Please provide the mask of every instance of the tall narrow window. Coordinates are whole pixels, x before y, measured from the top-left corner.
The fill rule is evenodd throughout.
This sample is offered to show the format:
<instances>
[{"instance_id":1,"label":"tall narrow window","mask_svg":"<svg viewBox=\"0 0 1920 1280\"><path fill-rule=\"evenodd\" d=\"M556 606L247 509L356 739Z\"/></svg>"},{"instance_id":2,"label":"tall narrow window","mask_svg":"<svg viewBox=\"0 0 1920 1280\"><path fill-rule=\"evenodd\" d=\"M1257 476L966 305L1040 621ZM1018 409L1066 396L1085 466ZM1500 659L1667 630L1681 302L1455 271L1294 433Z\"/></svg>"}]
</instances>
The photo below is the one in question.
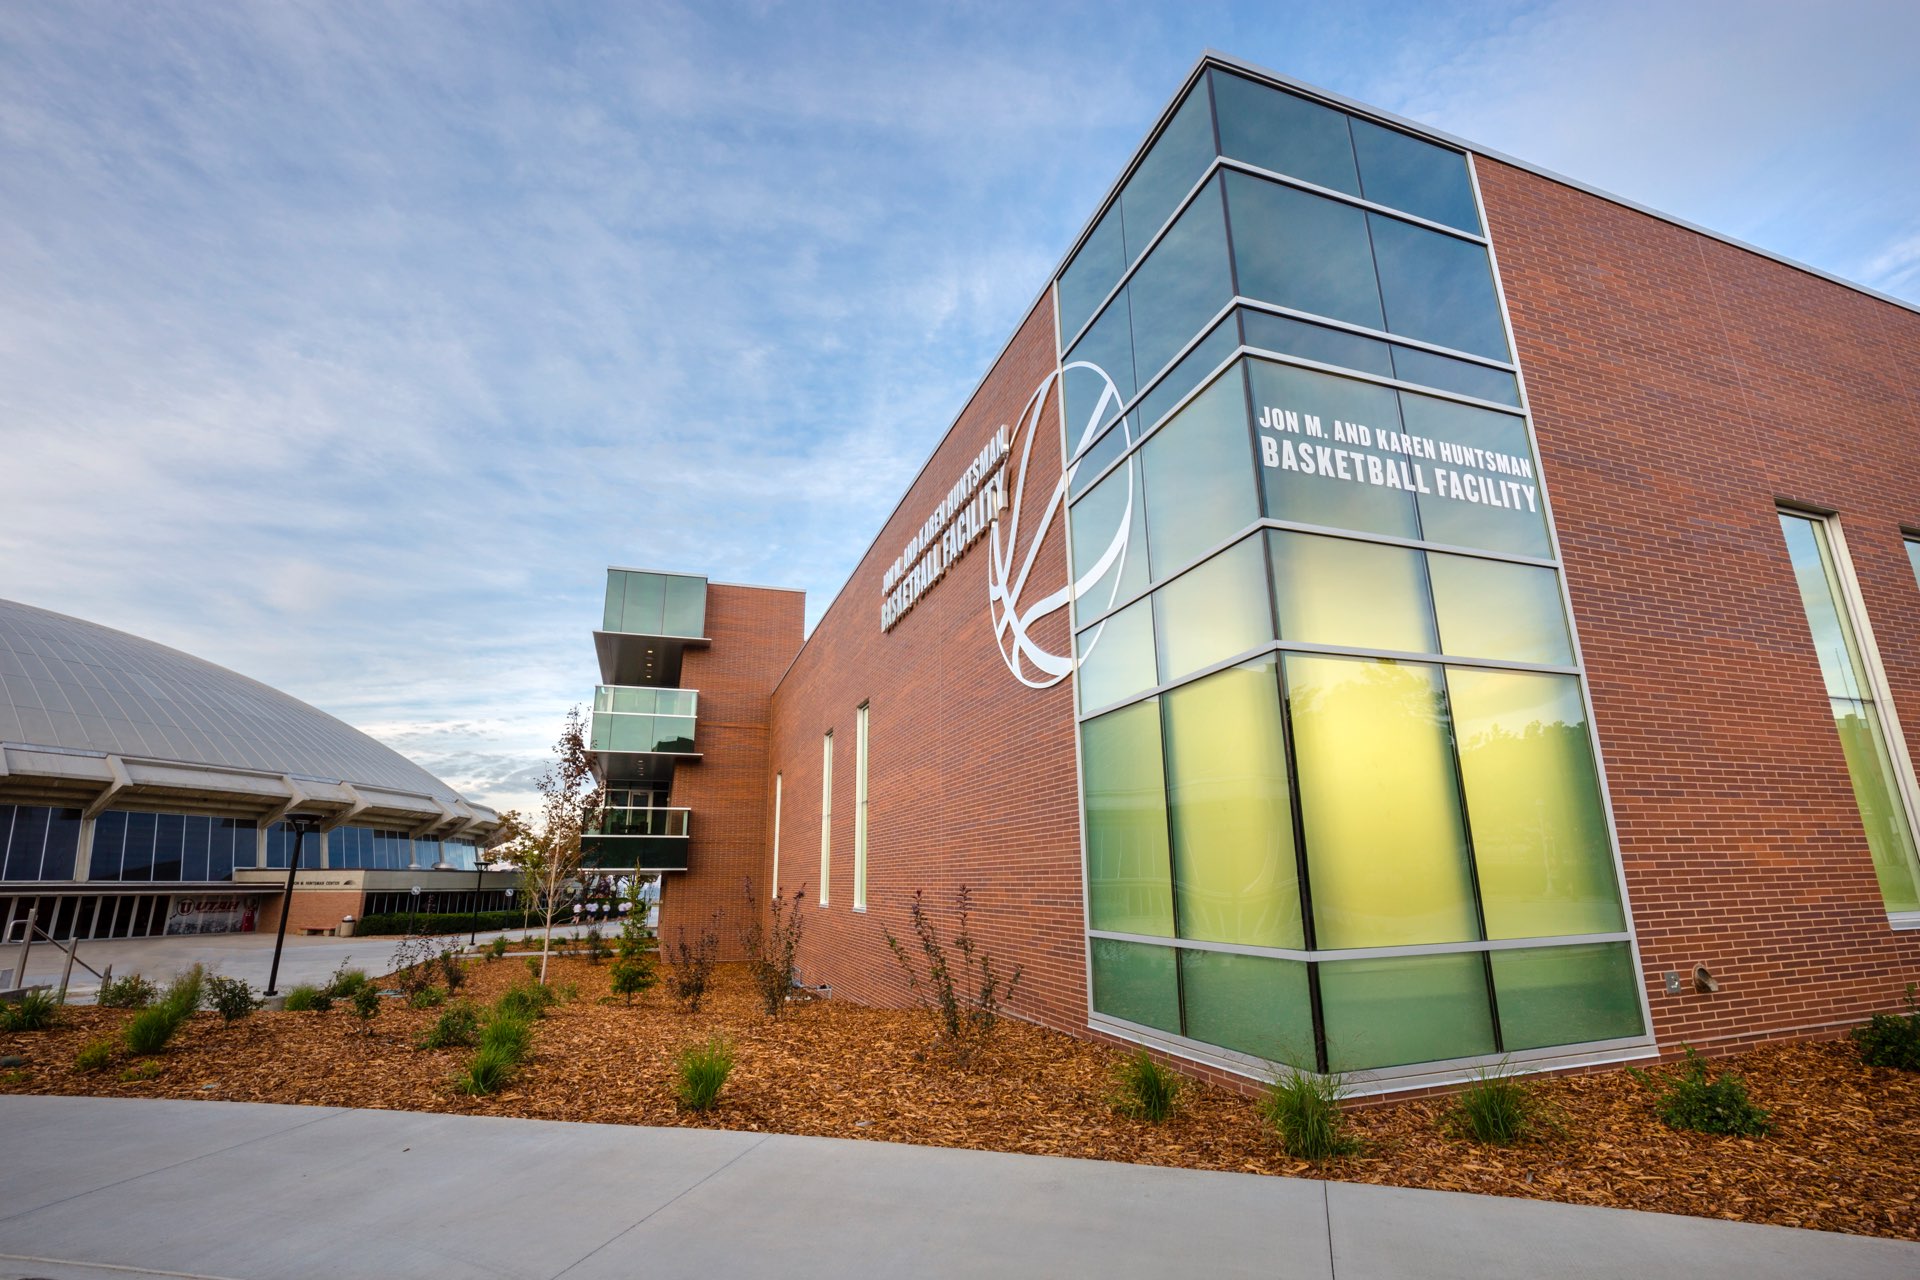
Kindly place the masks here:
<instances>
[{"instance_id":1,"label":"tall narrow window","mask_svg":"<svg viewBox=\"0 0 1920 1280\"><path fill-rule=\"evenodd\" d=\"M780 834L782 799L782 775L776 772L776 783L773 810L772 841L771 896L777 900L781 894L780 875Z\"/></svg>"},{"instance_id":2,"label":"tall narrow window","mask_svg":"<svg viewBox=\"0 0 1920 1280\"><path fill-rule=\"evenodd\" d=\"M854 852L854 871L853 908L864 912L867 902L868 800L869 705L863 702L857 710Z\"/></svg>"},{"instance_id":3,"label":"tall narrow window","mask_svg":"<svg viewBox=\"0 0 1920 1280\"><path fill-rule=\"evenodd\" d=\"M833 772L833 735L831 729L823 735L823 749L821 811L821 853L819 903L823 907L828 905L831 843Z\"/></svg>"},{"instance_id":4,"label":"tall narrow window","mask_svg":"<svg viewBox=\"0 0 1920 1280\"><path fill-rule=\"evenodd\" d=\"M1916 857L1915 827L1905 791L1910 782L1903 759L1892 748L1870 658L1870 633L1845 569L1842 544L1832 520L1781 510L1779 516L1883 897L1889 913L1920 923L1920 857Z\"/></svg>"}]
</instances>

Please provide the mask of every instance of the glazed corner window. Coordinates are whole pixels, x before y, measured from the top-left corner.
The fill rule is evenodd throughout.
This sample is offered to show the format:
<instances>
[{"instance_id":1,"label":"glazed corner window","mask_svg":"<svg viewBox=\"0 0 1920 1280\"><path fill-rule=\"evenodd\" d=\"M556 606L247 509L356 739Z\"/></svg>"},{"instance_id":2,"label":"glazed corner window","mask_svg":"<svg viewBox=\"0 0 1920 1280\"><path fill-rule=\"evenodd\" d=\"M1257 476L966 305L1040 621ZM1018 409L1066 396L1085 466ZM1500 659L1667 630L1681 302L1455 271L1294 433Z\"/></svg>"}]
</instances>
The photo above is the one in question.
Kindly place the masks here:
<instances>
[{"instance_id":1,"label":"glazed corner window","mask_svg":"<svg viewBox=\"0 0 1920 1280\"><path fill-rule=\"evenodd\" d=\"M1889 913L1920 923L1920 858L1916 854L1915 828L1908 795L1912 780L1903 757L1894 754L1893 737L1888 734L1872 663L1869 631L1846 565L1843 543L1834 520L1782 509L1779 518L1883 898Z\"/></svg>"},{"instance_id":2,"label":"glazed corner window","mask_svg":"<svg viewBox=\"0 0 1920 1280\"><path fill-rule=\"evenodd\" d=\"M857 711L854 849L854 872L853 909L864 911L867 905L868 801L869 705L863 702Z\"/></svg>"},{"instance_id":3,"label":"glazed corner window","mask_svg":"<svg viewBox=\"0 0 1920 1280\"><path fill-rule=\"evenodd\" d=\"M823 744L820 846L821 850L819 904L826 907L829 901L829 884L832 813L833 735L831 729L823 735Z\"/></svg>"}]
</instances>

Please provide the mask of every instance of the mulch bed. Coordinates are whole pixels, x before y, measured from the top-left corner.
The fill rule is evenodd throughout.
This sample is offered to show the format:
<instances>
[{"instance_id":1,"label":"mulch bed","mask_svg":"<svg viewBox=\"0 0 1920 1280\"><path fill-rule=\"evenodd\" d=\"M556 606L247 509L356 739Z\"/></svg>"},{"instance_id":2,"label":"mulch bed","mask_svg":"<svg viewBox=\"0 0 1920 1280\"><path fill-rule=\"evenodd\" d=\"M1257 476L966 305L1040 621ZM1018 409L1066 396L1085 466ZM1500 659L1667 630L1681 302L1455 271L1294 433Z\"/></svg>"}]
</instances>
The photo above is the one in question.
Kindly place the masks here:
<instances>
[{"instance_id":1,"label":"mulch bed","mask_svg":"<svg viewBox=\"0 0 1920 1280\"><path fill-rule=\"evenodd\" d=\"M72 1065L81 1044L118 1031L128 1011L71 1007L51 1031L0 1035L0 1053L25 1057L25 1067L0 1070L0 1092L232 1100L514 1116L540 1119L783 1132L1464 1191L1920 1240L1920 1074L1863 1067L1844 1041L1768 1046L1716 1065L1745 1075L1754 1101L1772 1113L1774 1134L1754 1140L1669 1131L1651 1110L1656 1090L1622 1070L1550 1079L1539 1084L1564 1132L1544 1140L1500 1149L1449 1136L1442 1122L1449 1100L1430 1098L1359 1108L1351 1114L1363 1151L1319 1166L1288 1157L1245 1095L1190 1081L1174 1119L1157 1126L1114 1111L1112 1072L1122 1053L1021 1022L1005 1021L991 1050L967 1072L929 1051L932 1027L924 1014L827 1001L795 1002L777 1022L762 1017L741 966L720 966L703 1010L682 1014L661 988L623 1004L608 995L607 966L556 959L552 981L580 994L552 1010L536 1029L534 1056L506 1092L475 1099L451 1084L468 1052L414 1047L438 1013L386 1000L368 1035L342 1003L326 1014L266 1012L229 1026L210 1013L198 1014L160 1057L157 1078L124 1083L120 1073L135 1062L121 1048L112 1067L88 1074ZM676 1053L715 1034L731 1040L739 1062L713 1112L679 1112L669 1088ZM473 965L466 993L486 1000L527 975L519 960Z\"/></svg>"}]
</instances>

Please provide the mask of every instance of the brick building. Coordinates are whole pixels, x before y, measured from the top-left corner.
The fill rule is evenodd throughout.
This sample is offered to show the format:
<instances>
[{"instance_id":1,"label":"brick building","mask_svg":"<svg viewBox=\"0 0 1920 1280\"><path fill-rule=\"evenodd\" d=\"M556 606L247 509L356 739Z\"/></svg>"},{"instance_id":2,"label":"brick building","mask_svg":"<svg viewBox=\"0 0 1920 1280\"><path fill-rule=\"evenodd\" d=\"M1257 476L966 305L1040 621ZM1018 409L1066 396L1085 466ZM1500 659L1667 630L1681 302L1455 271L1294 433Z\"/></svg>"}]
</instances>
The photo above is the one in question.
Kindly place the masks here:
<instances>
[{"instance_id":1,"label":"brick building","mask_svg":"<svg viewBox=\"0 0 1920 1280\"><path fill-rule=\"evenodd\" d=\"M1226 1077L1340 1069L1374 1093L1446 1083L1499 1058L1549 1069L1832 1032L1893 1004L1920 969L1913 755L1920 745L1920 316L1909 306L1285 78L1212 55L1201 59L804 644L797 595L714 586L701 627L645 622L680 638L674 687L699 688L698 753L651 728L646 751L606 758L649 810L627 826L666 840L662 929L697 928L717 910L730 940L745 878L804 896L803 981L864 1002L907 998L883 932L902 933L914 890L943 905L967 885L980 944L1025 974L1014 1011L1068 1032L1147 1044Z\"/></svg>"}]
</instances>

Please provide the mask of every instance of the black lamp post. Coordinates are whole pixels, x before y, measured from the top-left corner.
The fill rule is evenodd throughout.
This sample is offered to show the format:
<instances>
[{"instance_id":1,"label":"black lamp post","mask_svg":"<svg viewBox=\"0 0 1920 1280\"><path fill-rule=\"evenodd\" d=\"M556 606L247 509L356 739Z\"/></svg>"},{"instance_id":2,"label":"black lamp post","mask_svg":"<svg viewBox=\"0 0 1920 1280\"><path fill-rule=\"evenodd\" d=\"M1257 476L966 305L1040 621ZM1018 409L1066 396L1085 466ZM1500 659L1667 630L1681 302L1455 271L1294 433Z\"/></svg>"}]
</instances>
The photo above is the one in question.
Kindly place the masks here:
<instances>
[{"instance_id":1,"label":"black lamp post","mask_svg":"<svg viewBox=\"0 0 1920 1280\"><path fill-rule=\"evenodd\" d=\"M286 819L286 824L294 829L296 838L294 851L289 865L268 985L264 994L270 997L277 994L277 977L282 955L297 873L301 864L305 835L318 829L319 819L301 816L293 816Z\"/></svg>"},{"instance_id":2,"label":"black lamp post","mask_svg":"<svg viewBox=\"0 0 1920 1280\"><path fill-rule=\"evenodd\" d=\"M470 946L477 946L477 932L481 911L481 897L486 863L483 851L476 847L475 851L476 869L476 884L473 905L472 931L470 938Z\"/></svg>"}]
</instances>

